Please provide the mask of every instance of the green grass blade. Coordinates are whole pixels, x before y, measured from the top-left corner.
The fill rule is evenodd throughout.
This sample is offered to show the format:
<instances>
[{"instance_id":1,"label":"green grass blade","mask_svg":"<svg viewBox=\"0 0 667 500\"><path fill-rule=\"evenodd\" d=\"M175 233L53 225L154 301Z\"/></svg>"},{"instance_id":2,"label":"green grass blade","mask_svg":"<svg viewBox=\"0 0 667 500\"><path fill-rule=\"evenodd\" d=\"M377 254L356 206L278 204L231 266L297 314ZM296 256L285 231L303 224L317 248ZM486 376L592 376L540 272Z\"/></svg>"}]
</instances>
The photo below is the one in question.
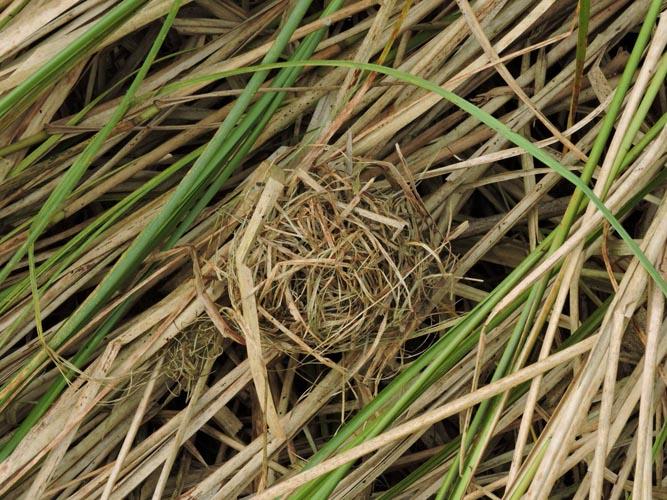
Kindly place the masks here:
<instances>
[{"instance_id":1,"label":"green grass blade","mask_svg":"<svg viewBox=\"0 0 667 500\"><path fill-rule=\"evenodd\" d=\"M139 71L136 75L127 91L109 119L104 126L93 138L65 174L62 179L42 206L32 222L27 240L21 245L0 272L0 282L4 281L23 257L28 247L34 244L46 228L63 202L76 186L91 164L95 156L132 104L134 96L149 70L175 18L180 6L180 0L175 1L162 27L150 49Z\"/></svg>"},{"instance_id":2,"label":"green grass blade","mask_svg":"<svg viewBox=\"0 0 667 500\"><path fill-rule=\"evenodd\" d=\"M83 56L106 36L115 29L131 14L148 0L124 0L103 16L85 33L68 45L28 78L0 99L0 124L10 112L14 113L18 110L24 109L35 97L56 80L58 76L66 72Z\"/></svg>"},{"instance_id":3,"label":"green grass blade","mask_svg":"<svg viewBox=\"0 0 667 500\"><path fill-rule=\"evenodd\" d=\"M590 181L606 147L608 139L613 131L615 122L620 112L626 94L632 82L633 77L650 38L652 30L660 10L660 0L652 0L639 34L614 93L613 97L603 121L602 126L595 140L587 161L581 173L581 184L587 185ZM577 185L577 190L572 196L558 229L559 235L554 241L553 248L558 247L563 242L577 215L581 203L585 201L584 195L595 204L597 208L603 212L600 200L594 200L590 195L590 189L586 190ZM639 258L640 262L645 265L646 258ZM609 221L612 226L618 231L617 227ZM621 236L625 239L623 233L619 232ZM637 248L635 243L633 251Z\"/></svg>"},{"instance_id":4,"label":"green grass blade","mask_svg":"<svg viewBox=\"0 0 667 500\"><path fill-rule=\"evenodd\" d=\"M569 109L567 124L568 128L573 125L580 93L583 76L583 72L586 58L588 30L590 15L590 0L579 0L578 9L577 46L575 57L575 71L573 85L573 89Z\"/></svg>"},{"instance_id":5,"label":"green grass blade","mask_svg":"<svg viewBox=\"0 0 667 500\"><path fill-rule=\"evenodd\" d=\"M633 117L623 138L609 178L605 184L603 194L603 198L611 186L613 180L621 169L634 139L646 117L651 106L667 78L667 52L660 59L654 75Z\"/></svg>"}]
</instances>

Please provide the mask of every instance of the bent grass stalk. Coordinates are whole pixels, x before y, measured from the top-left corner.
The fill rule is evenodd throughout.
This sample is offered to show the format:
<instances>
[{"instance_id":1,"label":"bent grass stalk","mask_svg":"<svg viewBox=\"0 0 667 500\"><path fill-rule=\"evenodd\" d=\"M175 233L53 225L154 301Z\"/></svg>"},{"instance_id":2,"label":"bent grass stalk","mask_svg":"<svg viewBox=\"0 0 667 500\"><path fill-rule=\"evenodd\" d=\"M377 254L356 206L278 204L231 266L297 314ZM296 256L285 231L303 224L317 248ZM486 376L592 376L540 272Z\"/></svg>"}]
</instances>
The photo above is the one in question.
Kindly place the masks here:
<instances>
[{"instance_id":1,"label":"bent grass stalk","mask_svg":"<svg viewBox=\"0 0 667 500\"><path fill-rule=\"evenodd\" d=\"M573 185L579 193L571 218L575 218L581 200L587 198L597 209L625 242L632 253L663 293L667 297L667 283L636 243L602 201L584 181L550 155L491 115L465 99L427 80L403 71L375 64L343 60L305 60L301 61L256 65L209 75L166 86L162 94L197 83L205 82L248 73L254 73L272 69L305 66L342 67L380 73L432 92L447 100L480 121L553 170ZM597 151L589 156L590 176L600 158L609 135L613 129L613 120L607 117L614 111L617 115L625 93L631 81L632 73L627 78L627 85L621 96L612 100L610 107L600 134L601 139L595 142ZM653 0L659 7L661 1Z\"/></svg>"}]
</instances>

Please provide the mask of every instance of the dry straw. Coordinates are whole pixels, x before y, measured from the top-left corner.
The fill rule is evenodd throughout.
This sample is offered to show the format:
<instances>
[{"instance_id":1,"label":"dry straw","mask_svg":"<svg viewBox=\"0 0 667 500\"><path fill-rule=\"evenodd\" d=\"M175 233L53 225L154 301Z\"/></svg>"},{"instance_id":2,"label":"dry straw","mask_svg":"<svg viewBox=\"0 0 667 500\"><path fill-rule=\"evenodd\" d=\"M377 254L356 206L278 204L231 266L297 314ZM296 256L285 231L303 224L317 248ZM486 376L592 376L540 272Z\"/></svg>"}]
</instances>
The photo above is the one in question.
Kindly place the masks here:
<instances>
[{"instance_id":1,"label":"dry straw","mask_svg":"<svg viewBox=\"0 0 667 500\"><path fill-rule=\"evenodd\" d=\"M0 275L0 464L0 495L25 498L231 498L289 493L289 498L581 498L666 498L665 455L667 400L663 367L667 348L664 296L652 279L665 291L667 98L667 14L662 0L351 0L191 1L165 0L0 2L0 101ZM607 231L600 210L585 211L590 193L561 182L576 173L623 225ZM66 364L69 385L44 350L44 341Z\"/></svg>"}]
</instances>

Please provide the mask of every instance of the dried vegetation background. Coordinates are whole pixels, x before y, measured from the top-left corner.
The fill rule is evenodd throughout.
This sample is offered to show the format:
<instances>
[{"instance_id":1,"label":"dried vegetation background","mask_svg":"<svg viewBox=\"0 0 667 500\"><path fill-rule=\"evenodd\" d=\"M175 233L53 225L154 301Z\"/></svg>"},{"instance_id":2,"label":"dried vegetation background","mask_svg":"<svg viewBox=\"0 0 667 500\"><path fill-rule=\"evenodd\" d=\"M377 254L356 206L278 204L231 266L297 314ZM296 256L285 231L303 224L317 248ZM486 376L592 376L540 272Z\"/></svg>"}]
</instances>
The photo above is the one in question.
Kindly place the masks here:
<instances>
[{"instance_id":1,"label":"dried vegetation background","mask_svg":"<svg viewBox=\"0 0 667 500\"><path fill-rule=\"evenodd\" d=\"M666 498L667 374L666 272L667 20L664 2L652 0L271 0L0 0L0 493L7 498L295 498ZM477 105L467 110L397 74L312 59L375 63L420 77ZM628 232L624 236L562 173L569 171L590 186Z\"/></svg>"}]
</instances>

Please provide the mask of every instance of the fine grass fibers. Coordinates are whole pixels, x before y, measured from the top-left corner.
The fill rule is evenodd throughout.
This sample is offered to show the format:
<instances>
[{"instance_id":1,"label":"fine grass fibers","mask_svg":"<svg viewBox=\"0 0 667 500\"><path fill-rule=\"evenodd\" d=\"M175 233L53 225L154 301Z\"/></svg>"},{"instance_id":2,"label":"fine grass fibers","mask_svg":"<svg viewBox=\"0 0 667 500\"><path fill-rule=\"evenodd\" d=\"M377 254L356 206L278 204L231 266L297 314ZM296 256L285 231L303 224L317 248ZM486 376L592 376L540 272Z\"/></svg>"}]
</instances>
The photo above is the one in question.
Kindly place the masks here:
<instances>
[{"instance_id":1,"label":"fine grass fibers","mask_svg":"<svg viewBox=\"0 0 667 500\"><path fill-rule=\"evenodd\" d=\"M0 0L0 497L14 499L505 499L667 499L667 319L667 4L655 0Z\"/></svg>"},{"instance_id":2,"label":"fine grass fibers","mask_svg":"<svg viewBox=\"0 0 667 500\"><path fill-rule=\"evenodd\" d=\"M248 218L235 232L226 266L230 315L243 331L243 299L239 284L241 278L237 270L241 260L250 268L261 327L261 340L276 349L307 354L314 350L320 354L355 350L370 346L378 336L377 342L400 339L406 327L427 310L433 286L443 278L444 265L433 246L432 224L417 193L406 184L404 191L374 177L363 180L364 169L342 160L309 170L286 171L282 182L271 176L264 193L274 189L276 194L271 200L263 194L260 203L266 200L270 205L257 207L263 217Z\"/></svg>"}]
</instances>

